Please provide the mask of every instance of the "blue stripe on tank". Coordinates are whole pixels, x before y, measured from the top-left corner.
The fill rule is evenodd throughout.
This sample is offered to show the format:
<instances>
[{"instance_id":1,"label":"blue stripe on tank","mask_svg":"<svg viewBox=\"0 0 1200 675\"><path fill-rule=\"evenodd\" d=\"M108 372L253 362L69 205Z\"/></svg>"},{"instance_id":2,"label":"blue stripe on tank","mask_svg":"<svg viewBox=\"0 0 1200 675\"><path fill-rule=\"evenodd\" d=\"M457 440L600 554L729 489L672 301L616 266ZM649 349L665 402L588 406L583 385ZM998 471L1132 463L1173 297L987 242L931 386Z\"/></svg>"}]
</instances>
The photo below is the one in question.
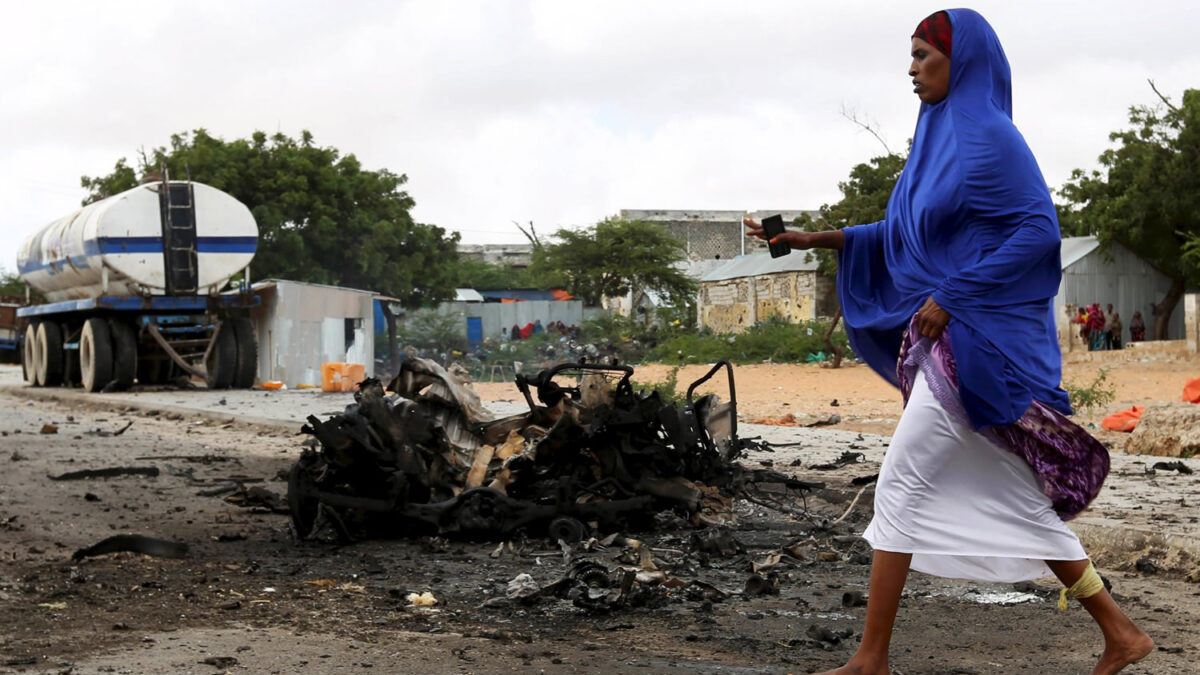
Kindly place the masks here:
<instances>
[{"instance_id":1,"label":"blue stripe on tank","mask_svg":"<svg viewBox=\"0 0 1200 675\"><path fill-rule=\"evenodd\" d=\"M85 269L89 267L85 258L100 254L110 255L117 254L161 254L163 250L161 237L102 237L84 242L84 256L72 257L71 261L77 269ZM232 254L252 254L256 252L258 238L254 236L211 236L197 238L197 253ZM28 261L25 265L19 265L18 272L22 275L47 268L53 275L68 266L67 258L47 262Z\"/></svg>"}]
</instances>

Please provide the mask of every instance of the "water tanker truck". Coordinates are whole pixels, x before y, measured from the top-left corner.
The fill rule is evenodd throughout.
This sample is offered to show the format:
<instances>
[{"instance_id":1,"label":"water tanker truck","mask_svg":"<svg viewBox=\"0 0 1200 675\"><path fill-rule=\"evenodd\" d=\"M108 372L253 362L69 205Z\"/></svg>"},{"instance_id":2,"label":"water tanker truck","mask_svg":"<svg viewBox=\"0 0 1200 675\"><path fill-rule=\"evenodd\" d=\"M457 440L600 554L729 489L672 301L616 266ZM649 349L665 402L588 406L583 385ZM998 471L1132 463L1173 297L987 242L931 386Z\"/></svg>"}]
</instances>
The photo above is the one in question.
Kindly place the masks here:
<instances>
[{"instance_id":1,"label":"water tanker truck","mask_svg":"<svg viewBox=\"0 0 1200 675\"><path fill-rule=\"evenodd\" d=\"M240 292L225 292L234 276L247 270L257 247L257 226L248 208L229 194L203 183L163 179L92 203L44 227L25 240L18 251L18 270L23 281L43 295L47 302L19 308L16 313L27 322L22 344L22 360L26 381L35 386L80 385L88 392L124 388L136 382L159 385L181 375L203 378L210 388L252 387L257 371L257 345L249 310L259 302L242 283Z\"/></svg>"}]
</instances>

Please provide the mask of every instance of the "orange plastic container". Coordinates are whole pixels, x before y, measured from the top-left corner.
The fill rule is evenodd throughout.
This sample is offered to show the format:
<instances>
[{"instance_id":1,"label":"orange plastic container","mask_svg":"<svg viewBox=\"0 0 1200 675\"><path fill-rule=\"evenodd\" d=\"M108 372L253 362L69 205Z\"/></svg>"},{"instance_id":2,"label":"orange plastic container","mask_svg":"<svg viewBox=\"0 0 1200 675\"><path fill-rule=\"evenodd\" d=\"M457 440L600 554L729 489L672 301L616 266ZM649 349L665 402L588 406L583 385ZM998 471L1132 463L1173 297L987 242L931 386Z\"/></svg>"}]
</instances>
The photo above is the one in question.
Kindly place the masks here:
<instances>
[{"instance_id":1,"label":"orange plastic container","mask_svg":"<svg viewBox=\"0 0 1200 675\"><path fill-rule=\"evenodd\" d=\"M321 371L322 375L322 392L349 392L355 389L356 385L365 379L365 368L364 364L335 362L322 363Z\"/></svg>"}]
</instances>

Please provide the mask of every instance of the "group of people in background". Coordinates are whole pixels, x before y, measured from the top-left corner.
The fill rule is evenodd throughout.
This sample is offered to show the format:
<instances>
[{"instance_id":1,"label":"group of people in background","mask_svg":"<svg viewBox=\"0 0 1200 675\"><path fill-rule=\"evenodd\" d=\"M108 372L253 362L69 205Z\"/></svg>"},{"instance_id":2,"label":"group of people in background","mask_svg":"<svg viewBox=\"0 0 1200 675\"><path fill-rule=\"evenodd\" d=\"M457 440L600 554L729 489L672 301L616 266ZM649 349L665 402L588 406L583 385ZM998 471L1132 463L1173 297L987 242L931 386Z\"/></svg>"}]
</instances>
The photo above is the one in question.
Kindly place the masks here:
<instances>
[{"instance_id":1,"label":"group of people in background","mask_svg":"<svg viewBox=\"0 0 1200 675\"><path fill-rule=\"evenodd\" d=\"M528 323L523 327L515 323L510 329L501 328L501 341L521 340L529 338L547 331L551 334L575 340L579 338L580 332L578 326L574 325L566 326L563 321L549 322L549 326L544 326L539 318L532 323Z\"/></svg>"},{"instance_id":2,"label":"group of people in background","mask_svg":"<svg viewBox=\"0 0 1200 675\"><path fill-rule=\"evenodd\" d=\"M1112 304L1107 304L1106 311L1102 310L1098 302L1086 307L1080 307L1074 322L1078 324L1080 337L1088 346L1089 350L1101 350L1122 349L1124 344L1123 335L1124 328L1119 313L1115 312ZM1145 341L1145 327L1141 312L1135 311L1129 326L1129 342Z\"/></svg>"}]
</instances>

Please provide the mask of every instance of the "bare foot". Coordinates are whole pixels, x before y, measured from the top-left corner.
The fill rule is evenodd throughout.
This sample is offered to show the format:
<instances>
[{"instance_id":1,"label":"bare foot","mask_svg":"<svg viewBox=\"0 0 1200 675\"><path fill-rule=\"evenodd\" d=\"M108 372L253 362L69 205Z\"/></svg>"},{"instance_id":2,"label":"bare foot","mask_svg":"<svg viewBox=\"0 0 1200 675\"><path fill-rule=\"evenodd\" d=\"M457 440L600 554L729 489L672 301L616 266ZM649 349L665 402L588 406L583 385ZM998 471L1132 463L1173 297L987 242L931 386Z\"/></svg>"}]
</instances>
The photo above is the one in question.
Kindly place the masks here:
<instances>
[{"instance_id":1,"label":"bare foot","mask_svg":"<svg viewBox=\"0 0 1200 675\"><path fill-rule=\"evenodd\" d=\"M1123 638L1115 642L1107 643L1103 654L1093 671L1093 675L1111 675L1117 673L1127 666L1139 661L1154 649L1154 641L1144 632L1138 630L1127 638Z\"/></svg>"}]
</instances>

